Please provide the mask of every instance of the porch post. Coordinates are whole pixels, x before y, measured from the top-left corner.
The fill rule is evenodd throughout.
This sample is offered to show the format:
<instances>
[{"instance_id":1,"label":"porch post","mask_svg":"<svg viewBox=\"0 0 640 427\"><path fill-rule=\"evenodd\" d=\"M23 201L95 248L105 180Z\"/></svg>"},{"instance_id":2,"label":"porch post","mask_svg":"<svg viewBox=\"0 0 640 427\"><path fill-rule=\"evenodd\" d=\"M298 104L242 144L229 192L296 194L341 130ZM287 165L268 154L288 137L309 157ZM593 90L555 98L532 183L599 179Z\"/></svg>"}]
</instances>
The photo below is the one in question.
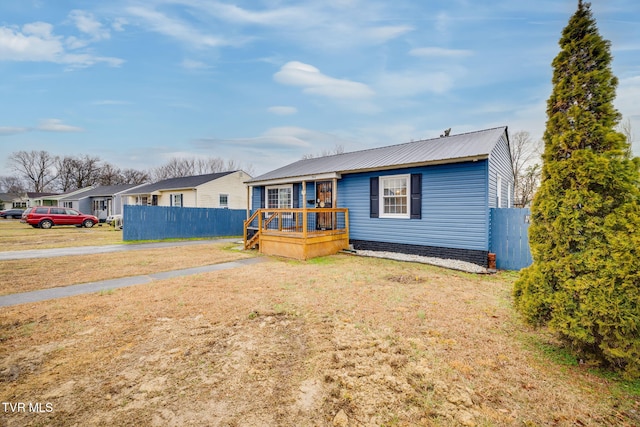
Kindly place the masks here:
<instances>
[{"instance_id":1,"label":"porch post","mask_svg":"<svg viewBox=\"0 0 640 427\"><path fill-rule=\"evenodd\" d=\"M333 209L337 209L337 178L333 178L332 183L332 205ZM332 214L332 220L331 224L332 224L334 229L337 228L337 211L334 210Z\"/></svg>"},{"instance_id":2,"label":"porch post","mask_svg":"<svg viewBox=\"0 0 640 427\"><path fill-rule=\"evenodd\" d=\"M305 239L306 241L307 235L307 226L308 226L306 192L306 181L302 181L302 187L301 191L302 195L303 213L302 211L303 217L303 225L302 223L303 231L303 239Z\"/></svg>"},{"instance_id":3,"label":"porch post","mask_svg":"<svg viewBox=\"0 0 640 427\"><path fill-rule=\"evenodd\" d=\"M251 195L251 191L252 187L251 185L247 185L247 195L246 214L246 219L249 219L250 215L250 211Z\"/></svg>"},{"instance_id":4,"label":"porch post","mask_svg":"<svg viewBox=\"0 0 640 427\"><path fill-rule=\"evenodd\" d=\"M333 208L337 208L337 178L333 178L332 187L332 206Z\"/></svg>"}]
</instances>

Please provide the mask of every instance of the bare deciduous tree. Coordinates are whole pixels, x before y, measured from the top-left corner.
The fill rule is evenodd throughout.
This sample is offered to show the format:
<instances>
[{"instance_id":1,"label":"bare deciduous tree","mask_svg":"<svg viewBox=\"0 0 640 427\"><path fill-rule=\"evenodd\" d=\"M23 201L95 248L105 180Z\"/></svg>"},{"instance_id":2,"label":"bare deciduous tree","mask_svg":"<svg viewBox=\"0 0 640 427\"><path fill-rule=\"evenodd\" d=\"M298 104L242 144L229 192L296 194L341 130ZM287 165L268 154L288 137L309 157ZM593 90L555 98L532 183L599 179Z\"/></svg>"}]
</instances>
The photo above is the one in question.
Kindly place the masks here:
<instances>
[{"instance_id":1,"label":"bare deciduous tree","mask_svg":"<svg viewBox=\"0 0 640 427\"><path fill-rule=\"evenodd\" d=\"M79 157L67 156L58 159L56 163L57 173L56 181L58 189L63 192L76 190L98 184L100 183L102 166L100 158L84 155Z\"/></svg>"},{"instance_id":2,"label":"bare deciduous tree","mask_svg":"<svg viewBox=\"0 0 640 427\"><path fill-rule=\"evenodd\" d=\"M229 171L233 171L243 169L241 164L234 160L227 160L217 157L210 157L208 158L174 158L165 164L152 170L153 179L156 181L172 178L215 173ZM247 168L252 170L252 165ZM248 170L247 173L252 174Z\"/></svg>"},{"instance_id":3,"label":"bare deciduous tree","mask_svg":"<svg viewBox=\"0 0 640 427\"><path fill-rule=\"evenodd\" d=\"M122 180L120 184L141 184L146 183L150 181L150 177L147 172L141 171L134 169L124 169L121 173Z\"/></svg>"},{"instance_id":4,"label":"bare deciduous tree","mask_svg":"<svg viewBox=\"0 0 640 427\"><path fill-rule=\"evenodd\" d=\"M625 135L628 145L626 149L626 154L632 157L633 155L632 150L632 146L635 136L634 136L630 119L627 118L626 120L620 123L618 127L618 131Z\"/></svg>"},{"instance_id":5,"label":"bare deciduous tree","mask_svg":"<svg viewBox=\"0 0 640 427\"><path fill-rule=\"evenodd\" d=\"M118 185L122 184L122 174L120 169L109 163L104 162L100 170L100 175L98 183L100 185L109 186L114 185Z\"/></svg>"},{"instance_id":6,"label":"bare deciduous tree","mask_svg":"<svg viewBox=\"0 0 640 427\"><path fill-rule=\"evenodd\" d=\"M540 157L541 143L532 141L529 131L518 131L511 136L510 145L514 178L514 204L519 207L524 207L529 205L538 186L540 177L541 168L538 162Z\"/></svg>"},{"instance_id":7,"label":"bare deciduous tree","mask_svg":"<svg viewBox=\"0 0 640 427\"><path fill-rule=\"evenodd\" d=\"M56 167L57 173L56 180L56 188L60 191L65 192L75 190L74 186L75 178L74 163L75 163L73 158L68 156L63 157L58 157L56 161Z\"/></svg>"},{"instance_id":8,"label":"bare deciduous tree","mask_svg":"<svg viewBox=\"0 0 640 427\"><path fill-rule=\"evenodd\" d=\"M12 168L27 184L27 190L37 192L41 192L49 190L56 176L55 169L54 169L57 158L46 151L35 151L20 151L12 153L9 157L8 161Z\"/></svg>"},{"instance_id":9,"label":"bare deciduous tree","mask_svg":"<svg viewBox=\"0 0 640 427\"><path fill-rule=\"evenodd\" d=\"M311 153L307 154L302 155L302 160L309 159L320 157L324 157L332 155L340 154L344 153L344 146L340 144L336 144L332 150L325 149L323 150L318 154Z\"/></svg>"},{"instance_id":10,"label":"bare deciduous tree","mask_svg":"<svg viewBox=\"0 0 640 427\"><path fill-rule=\"evenodd\" d=\"M6 193L18 194L26 192L27 189L24 183L20 178L12 176L2 176L0 179L0 191Z\"/></svg>"}]
</instances>

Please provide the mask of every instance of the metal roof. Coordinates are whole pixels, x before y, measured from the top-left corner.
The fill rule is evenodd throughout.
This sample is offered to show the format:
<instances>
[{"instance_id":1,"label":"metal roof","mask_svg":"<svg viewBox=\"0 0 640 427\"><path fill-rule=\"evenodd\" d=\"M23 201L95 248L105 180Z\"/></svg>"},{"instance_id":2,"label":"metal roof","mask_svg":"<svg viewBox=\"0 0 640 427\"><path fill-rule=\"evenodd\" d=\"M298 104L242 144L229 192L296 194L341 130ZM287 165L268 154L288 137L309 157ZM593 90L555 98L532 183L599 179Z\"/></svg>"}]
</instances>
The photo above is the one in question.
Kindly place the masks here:
<instances>
[{"instance_id":1,"label":"metal roof","mask_svg":"<svg viewBox=\"0 0 640 427\"><path fill-rule=\"evenodd\" d=\"M73 194L63 198L60 200L77 200L88 197L108 197L132 188L137 186L140 184L124 184L120 185L100 186L89 188L82 192Z\"/></svg>"},{"instance_id":2,"label":"metal roof","mask_svg":"<svg viewBox=\"0 0 640 427\"><path fill-rule=\"evenodd\" d=\"M228 171L224 172L210 174L166 179L155 183L144 185L124 192L121 194L149 194L155 191L177 189L191 189L203 184L220 178L238 171Z\"/></svg>"},{"instance_id":3,"label":"metal roof","mask_svg":"<svg viewBox=\"0 0 640 427\"><path fill-rule=\"evenodd\" d=\"M330 173L345 173L387 169L403 166L421 165L433 163L451 163L488 157L499 140L507 131L507 126L454 135L359 151L322 157L301 160L251 179L246 183L254 183Z\"/></svg>"}]
</instances>

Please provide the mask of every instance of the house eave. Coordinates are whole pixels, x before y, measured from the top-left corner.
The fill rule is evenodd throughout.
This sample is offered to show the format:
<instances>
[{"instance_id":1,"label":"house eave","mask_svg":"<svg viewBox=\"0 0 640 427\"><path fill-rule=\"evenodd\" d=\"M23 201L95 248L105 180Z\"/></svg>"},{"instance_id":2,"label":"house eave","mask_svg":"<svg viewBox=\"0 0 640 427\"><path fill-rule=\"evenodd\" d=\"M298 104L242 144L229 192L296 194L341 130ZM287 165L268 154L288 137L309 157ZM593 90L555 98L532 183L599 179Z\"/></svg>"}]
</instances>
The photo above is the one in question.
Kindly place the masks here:
<instances>
[{"instance_id":1,"label":"house eave","mask_svg":"<svg viewBox=\"0 0 640 427\"><path fill-rule=\"evenodd\" d=\"M340 179L342 174L338 172L328 172L326 173L322 173L305 175L279 178L256 181L254 180L246 181L245 184L251 186L256 186L277 185L295 183L300 182L325 181L323 180Z\"/></svg>"},{"instance_id":2,"label":"house eave","mask_svg":"<svg viewBox=\"0 0 640 427\"><path fill-rule=\"evenodd\" d=\"M315 181L335 179L341 179L342 175L349 174L373 172L411 168L415 167L432 166L446 164L469 162L484 160L489 158L489 154L479 154L479 155L445 159L430 161L425 161L372 167L347 170L336 172L330 172L315 174L303 175L261 180L250 180L245 182L246 185L253 186L279 185L307 181Z\"/></svg>"},{"instance_id":3,"label":"house eave","mask_svg":"<svg viewBox=\"0 0 640 427\"><path fill-rule=\"evenodd\" d=\"M418 167L458 163L471 162L488 159L490 155L486 154L463 157L430 161L416 162L392 165L382 166L370 168L364 168L355 170L343 171L342 174L362 173L371 172L393 170L404 169Z\"/></svg>"}]
</instances>

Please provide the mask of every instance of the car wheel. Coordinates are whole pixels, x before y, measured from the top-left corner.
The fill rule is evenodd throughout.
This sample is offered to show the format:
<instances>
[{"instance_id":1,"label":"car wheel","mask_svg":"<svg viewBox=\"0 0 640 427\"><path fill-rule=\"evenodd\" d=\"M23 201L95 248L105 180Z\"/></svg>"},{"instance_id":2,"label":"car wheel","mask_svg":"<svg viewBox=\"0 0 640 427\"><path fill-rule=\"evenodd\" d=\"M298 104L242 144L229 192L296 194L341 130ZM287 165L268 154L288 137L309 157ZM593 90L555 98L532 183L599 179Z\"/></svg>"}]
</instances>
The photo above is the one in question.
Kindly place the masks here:
<instances>
[{"instance_id":1,"label":"car wheel","mask_svg":"<svg viewBox=\"0 0 640 427\"><path fill-rule=\"evenodd\" d=\"M45 229L49 229L53 226L53 222L50 220L44 220L39 223L39 227Z\"/></svg>"},{"instance_id":2,"label":"car wheel","mask_svg":"<svg viewBox=\"0 0 640 427\"><path fill-rule=\"evenodd\" d=\"M93 227L94 223L92 220L86 220L83 222L83 226L87 228L89 228Z\"/></svg>"}]
</instances>

